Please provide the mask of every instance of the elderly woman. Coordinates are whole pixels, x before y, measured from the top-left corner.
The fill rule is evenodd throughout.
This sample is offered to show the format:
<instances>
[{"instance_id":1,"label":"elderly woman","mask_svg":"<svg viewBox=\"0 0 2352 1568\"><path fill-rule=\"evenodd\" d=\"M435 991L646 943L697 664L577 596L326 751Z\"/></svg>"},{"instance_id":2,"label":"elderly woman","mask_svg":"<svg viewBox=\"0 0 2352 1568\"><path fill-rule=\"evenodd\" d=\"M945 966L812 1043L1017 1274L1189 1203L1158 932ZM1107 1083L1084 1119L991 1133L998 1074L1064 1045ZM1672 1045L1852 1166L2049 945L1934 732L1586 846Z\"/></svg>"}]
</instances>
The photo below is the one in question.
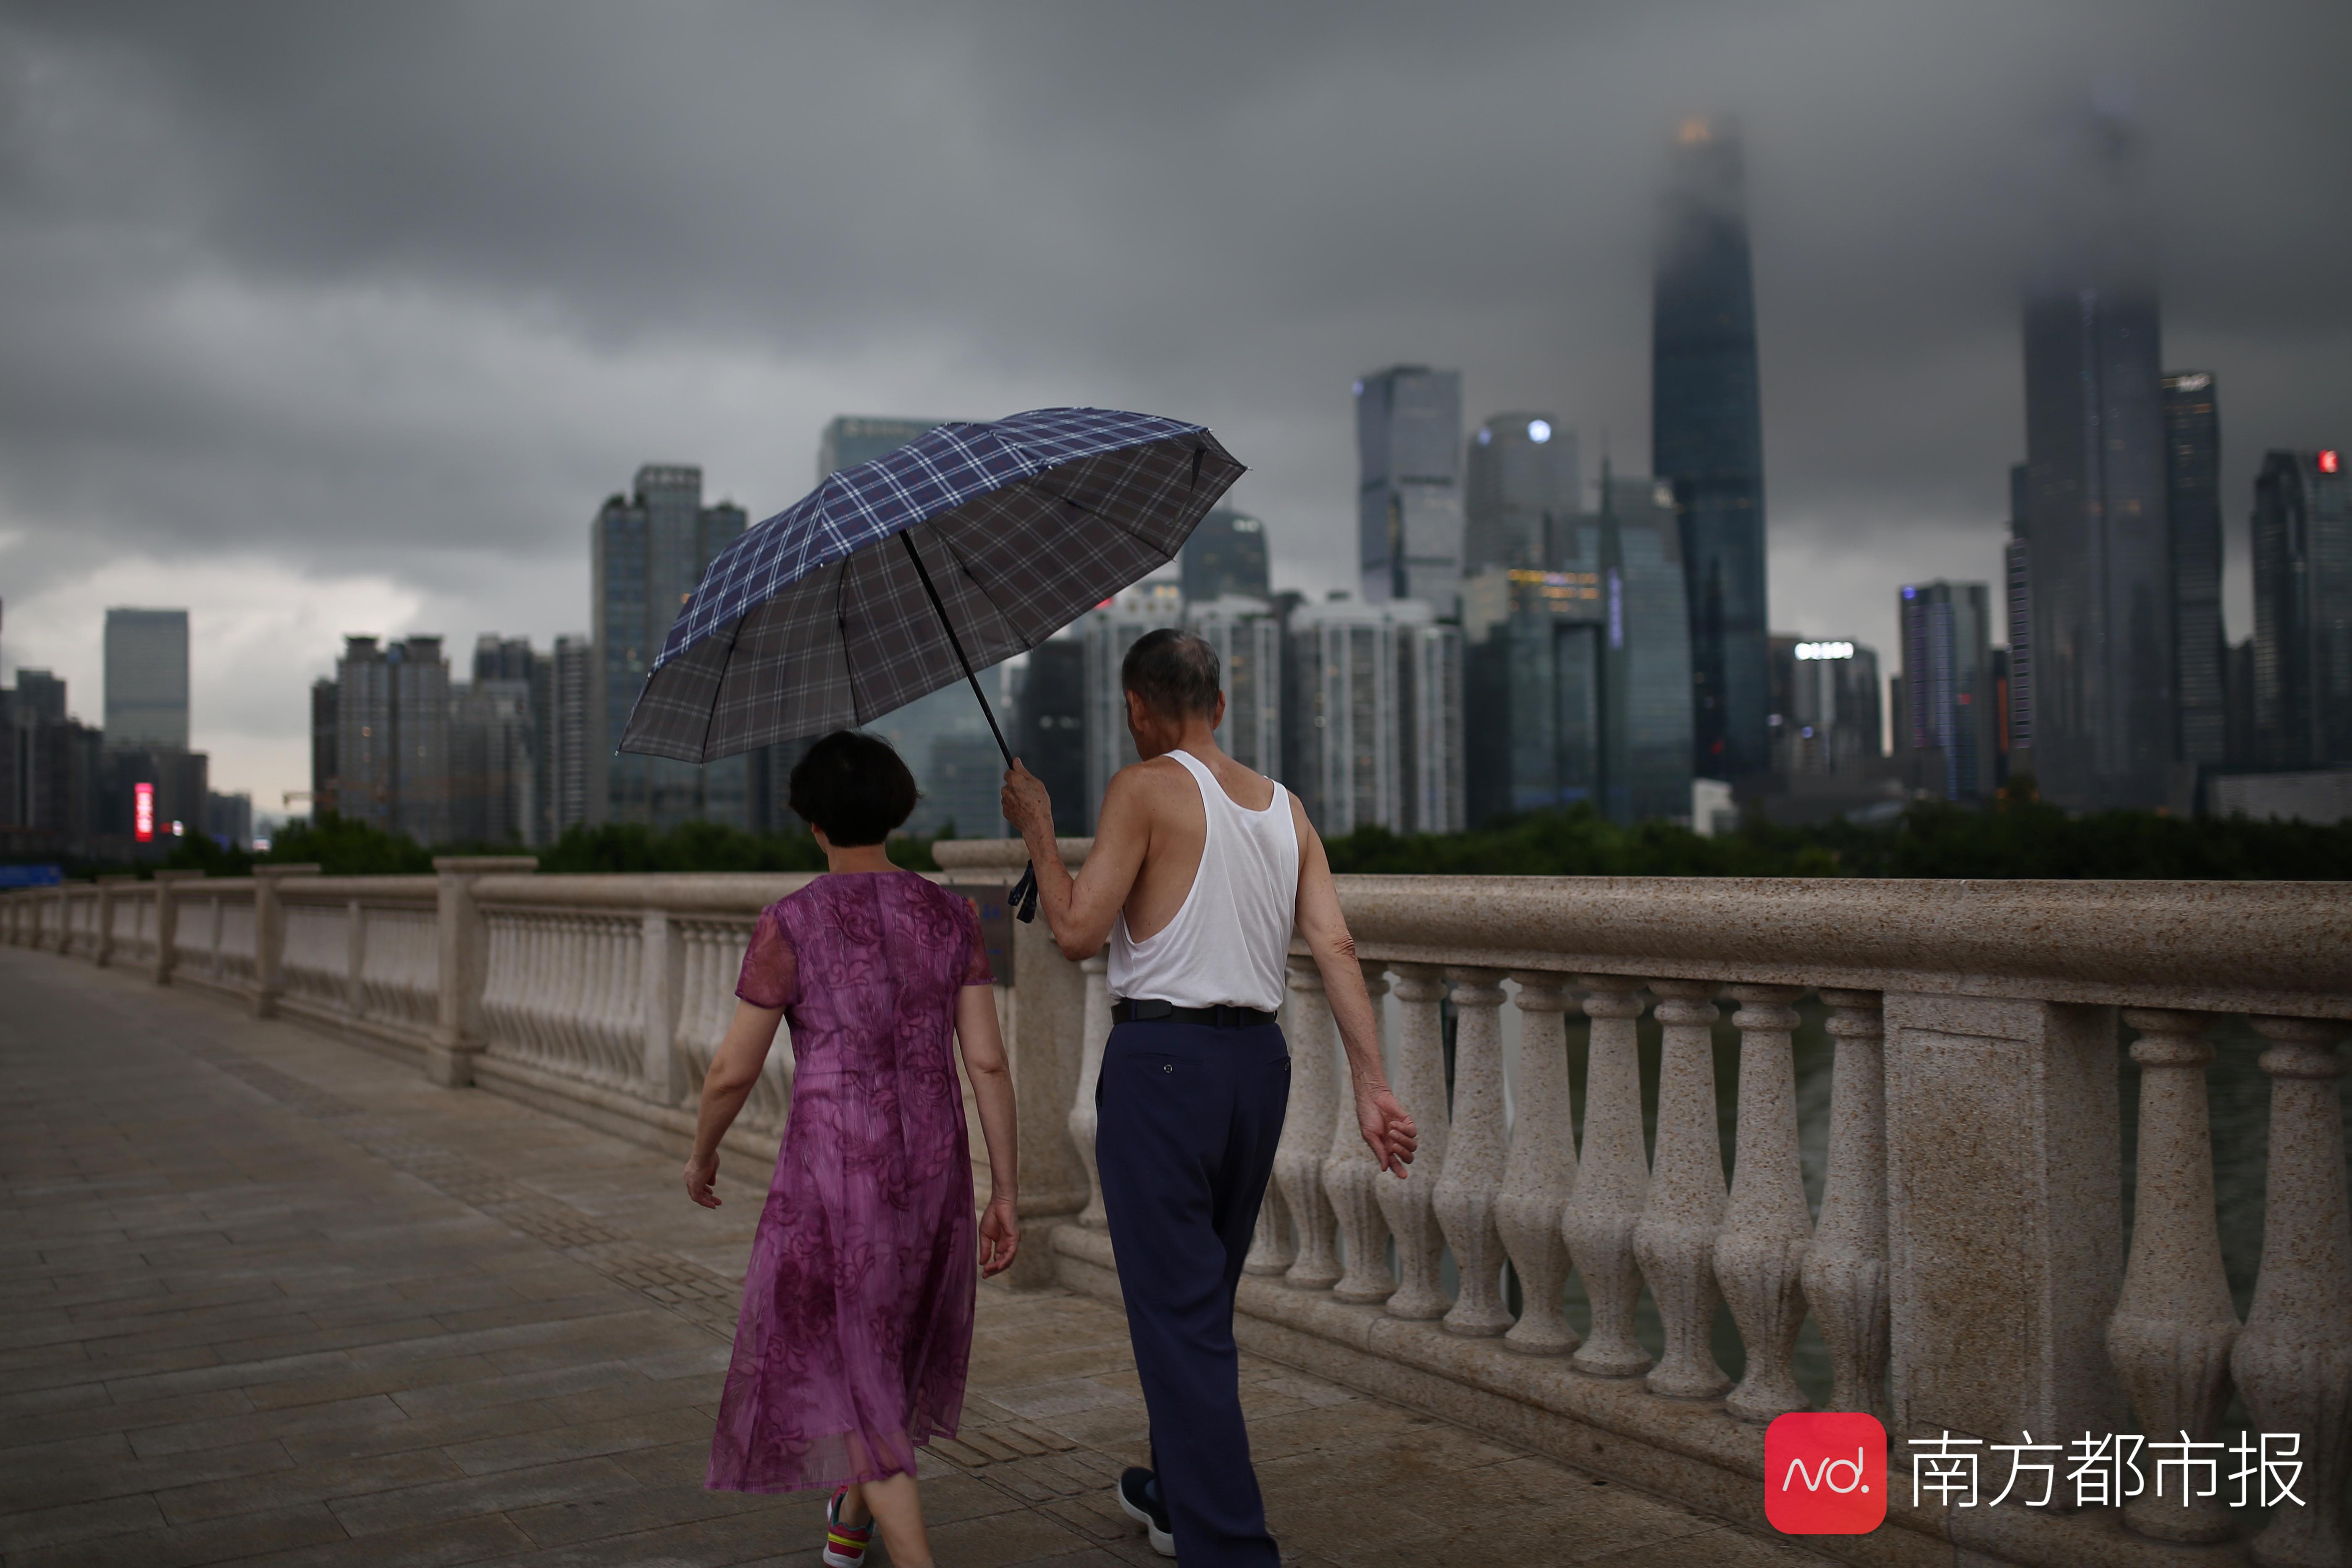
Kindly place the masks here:
<instances>
[{"instance_id":1,"label":"elderly woman","mask_svg":"<svg viewBox=\"0 0 2352 1568\"><path fill-rule=\"evenodd\" d=\"M915 1480L918 1447L957 1431L971 1349L976 1277L1009 1267L1017 1247L1014 1103L976 911L969 901L890 863L884 841L912 812L918 792L904 762L881 740L845 731L818 741L792 773L790 801L827 856L828 872L761 912L740 974L737 1014L707 1074L685 1185L693 1202L714 1208L719 1143L759 1079L780 1019L790 1016L795 1068L789 1123L755 1239L706 1484L711 1489L766 1492L831 1487L825 1563L840 1568L860 1564L877 1522L897 1568L927 1568L931 1561ZM977 1227L964 1117L951 1037L971 1081L991 1168L990 1200Z\"/></svg>"}]
</instances>

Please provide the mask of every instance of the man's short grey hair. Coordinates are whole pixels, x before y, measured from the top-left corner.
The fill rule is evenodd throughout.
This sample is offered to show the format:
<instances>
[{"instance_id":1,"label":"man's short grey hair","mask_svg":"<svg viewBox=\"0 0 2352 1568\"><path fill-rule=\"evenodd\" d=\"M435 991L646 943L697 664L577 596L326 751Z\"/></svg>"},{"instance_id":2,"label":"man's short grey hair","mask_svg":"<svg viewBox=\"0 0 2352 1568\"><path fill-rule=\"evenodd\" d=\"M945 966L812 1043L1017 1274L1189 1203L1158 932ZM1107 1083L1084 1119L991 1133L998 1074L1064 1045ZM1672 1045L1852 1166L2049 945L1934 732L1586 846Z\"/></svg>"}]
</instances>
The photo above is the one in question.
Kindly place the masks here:
<instances>
[{"instance_id":1,"label":"man's short grey hair","mask_svg":"<svg viewBox=\"0 0 2352 1568\"><path fill-rule=\"evenodd\" d=\"M1129 648L1122 663L1121 678L1124 689L1137 693L1155 714L1170 720L1213 715L1221 691L1221 663L1213 647L1198 635L1165 626L1147 633Z\"/></svg>"}]
</instances>

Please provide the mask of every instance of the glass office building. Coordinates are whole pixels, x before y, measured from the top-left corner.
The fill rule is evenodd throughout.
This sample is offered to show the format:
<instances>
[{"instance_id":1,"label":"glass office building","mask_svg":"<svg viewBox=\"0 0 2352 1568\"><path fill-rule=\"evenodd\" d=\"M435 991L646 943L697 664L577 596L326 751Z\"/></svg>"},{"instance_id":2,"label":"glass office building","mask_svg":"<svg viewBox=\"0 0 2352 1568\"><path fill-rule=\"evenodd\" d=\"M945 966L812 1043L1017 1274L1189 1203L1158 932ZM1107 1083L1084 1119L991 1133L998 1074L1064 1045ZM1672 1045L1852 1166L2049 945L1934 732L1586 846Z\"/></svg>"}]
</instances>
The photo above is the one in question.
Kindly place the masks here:
<instances>
[{"instance_id":1,"label":"glass office building","mask_svg":"<svg viewBox=\"0 0 2352 1568\"><path fill-rule=\"evenodd\" d=\"M1553 570L1564 547L1562 532L1583 510L1577 439L1554 416L1539 413L1507 413L1485 420L1471 439L1465 456L1465 576L1475 575L1491 566Z\"/></svg>"},{"instance_id":2,"label":"glass office building","mask_svg":"<svg viewBox=\"0 0 2352 1568\"><path fill-rule=\"evenodd\" d=\"M1465 781L1470 821L1584 804L1618 822L1688 816L1692 772L1692 700L1684 570L1675 496L1663 480L1604 478L1601 512L1579 516L1561 530L1559 568L1489 567L1465 584Z\"/></svg>"},{"instance_id":3,"label":"glass office building","mask_svg":"<svg viewBox=\"0 0 2352 1568\"><path fill-rule=\"evenodd\" d=\"M2179 759L2188 764L2219 765L2227 761L2227 722L2223 676L2224 634L2221 607L2222 527L2220 491L2220 436L2214 376L2201 370L2163 376L2163 412L2166 460L2166 494L2174 591L2174 633Z\"/></svg>"},{"instance_id":4,"label":"glass office building","mask_svg":"<svg viewBox=\"0 0 2352 1568\"><path fill-rule=\"evenodd\" d=\"M2346 472L2346 455L2336 450L2276 451L2267 453L2258 476L2252 531L2255 622L2252 677L2255 750L2263 766L2291 769L2352 764L2352 476Z\"/></svg>"},{"instance_id":5,"label":"glass office building","mask_svg":"<svg viewBox=\"0 0 2352 1568\"><path fill-rule=\"evenodd\" d=\"M2000 710L1990 655L1991 601L1985 584L1938 582L1902 586L1898 599L1903 665L1904 728L1895 743L1910 752L1916 784L1950 801L1979 802L1990 799L1997 786Z\"/></svg>"},{"instance_id":6,"label":"glass office building","mask_svg":"<svg viewBox=\"0 0 2352 1568\"><path fill-rule=\"evenodd\" d=\"M185 752L190 742L189 613L184 609L108 608L104 623L104 736L108 748L142 747Z\"/></svg>"},{"instance_id":7,"label":"glass office building","mask_svg":"<svg viewBox=\"0 0 2352 1568\"><path fill-rule=\"evenodd\" d=\"M1726 121L1693 119L1681 125L1673 155L1654 275L1653 336L1653 472L1672 484L1680 519L1692 668L1695 764L1701 776L1738 781L1769 767L1765 522L1758 351L1740 143L1735 128Z\"/></svg>"},{"instance_id":8,"label":"glass office building","mask_svg":"<svg viewBox=\"0 0 2352 1568\"><path fill-rule=\"evenodd\" d=\"M1360 475L1359 507L1361 599L1369 605L1406 598L1428 605L1442 617L1455 614L1463 573L1462 428L1460 373L1402 364L1364 377L1355 384Z\"/></svg>"},{"instance_id":9,"label":"glass office building","mask_svg":"<svg viewBox=\"0 0 2352 1568\"><path fill-rule=\"evenodd\" d=\"M1255 516L1219 507L1204 515L1180 552L1179 571L1181 594L1189 603L1204 603L1229 595L1242 595L1262 600L1270 598L1268 543L1263 521Z\"/></svg>"}]
</instances>

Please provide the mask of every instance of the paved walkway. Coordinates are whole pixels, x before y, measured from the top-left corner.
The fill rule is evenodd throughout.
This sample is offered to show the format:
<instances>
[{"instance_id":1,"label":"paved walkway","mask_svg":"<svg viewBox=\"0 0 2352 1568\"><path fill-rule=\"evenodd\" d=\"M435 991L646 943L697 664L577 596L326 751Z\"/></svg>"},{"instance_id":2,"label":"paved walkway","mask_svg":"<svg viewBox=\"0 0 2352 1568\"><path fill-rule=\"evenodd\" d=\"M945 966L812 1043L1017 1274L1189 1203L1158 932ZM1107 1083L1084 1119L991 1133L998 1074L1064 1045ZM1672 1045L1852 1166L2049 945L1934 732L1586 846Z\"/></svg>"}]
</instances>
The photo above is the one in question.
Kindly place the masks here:
<instances>
[{"instance_id":1,"label":"paved walkway","mask_svg":"<svg viewBox=\"0 0 2352 1568\"><path fill-rule=\"evenodd\" d=\"M0 1551L8 1568L89 1563L452 1564L816 1564L821 1501L708 1493L699 1486L744 1254L767 1173L730 1168L716 1215L686 1203L671 1160L486 1094L436 1090L403 1063L216 1002L46 954L0 948ZM1244 1368L1254 1447L1289 1561L1357 1568L1460 1561L1731 1566L1816 1560L1680 1508L1254 1358ZM1118 1313L1081 1296L1013 1294L983 1289L965 1428L926 1460L925 1503L946 1568L1161 1563L1107 1500L1108 1480L1143 1448L1143 1415Z\"/></svg>"}]
</instances>

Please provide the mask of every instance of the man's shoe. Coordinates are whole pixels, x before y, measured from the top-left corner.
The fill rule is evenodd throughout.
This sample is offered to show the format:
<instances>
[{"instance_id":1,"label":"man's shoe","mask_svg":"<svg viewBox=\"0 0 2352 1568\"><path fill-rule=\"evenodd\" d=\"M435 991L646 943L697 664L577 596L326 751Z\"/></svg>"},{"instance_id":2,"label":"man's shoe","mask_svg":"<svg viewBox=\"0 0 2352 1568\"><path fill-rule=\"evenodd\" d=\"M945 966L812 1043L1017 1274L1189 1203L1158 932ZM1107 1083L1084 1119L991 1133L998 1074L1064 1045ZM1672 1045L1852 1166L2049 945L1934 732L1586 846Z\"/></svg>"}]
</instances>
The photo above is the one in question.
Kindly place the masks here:
<instances>
[{"instance_id":1,"label":"man's shoe","mask_svg":"<svg viewBox=\"0 0 2352 1568\"><path fill-rule=\"evenodd\" d=\"M1151 1548L1162 1556L1174 1557L1177 1551L1154 1471L1141 1468L1129 1468L1123 1472L1116 1490L1120 1508L1132 1520L1145 1526Z\"/></svg>"}]
</instances>

